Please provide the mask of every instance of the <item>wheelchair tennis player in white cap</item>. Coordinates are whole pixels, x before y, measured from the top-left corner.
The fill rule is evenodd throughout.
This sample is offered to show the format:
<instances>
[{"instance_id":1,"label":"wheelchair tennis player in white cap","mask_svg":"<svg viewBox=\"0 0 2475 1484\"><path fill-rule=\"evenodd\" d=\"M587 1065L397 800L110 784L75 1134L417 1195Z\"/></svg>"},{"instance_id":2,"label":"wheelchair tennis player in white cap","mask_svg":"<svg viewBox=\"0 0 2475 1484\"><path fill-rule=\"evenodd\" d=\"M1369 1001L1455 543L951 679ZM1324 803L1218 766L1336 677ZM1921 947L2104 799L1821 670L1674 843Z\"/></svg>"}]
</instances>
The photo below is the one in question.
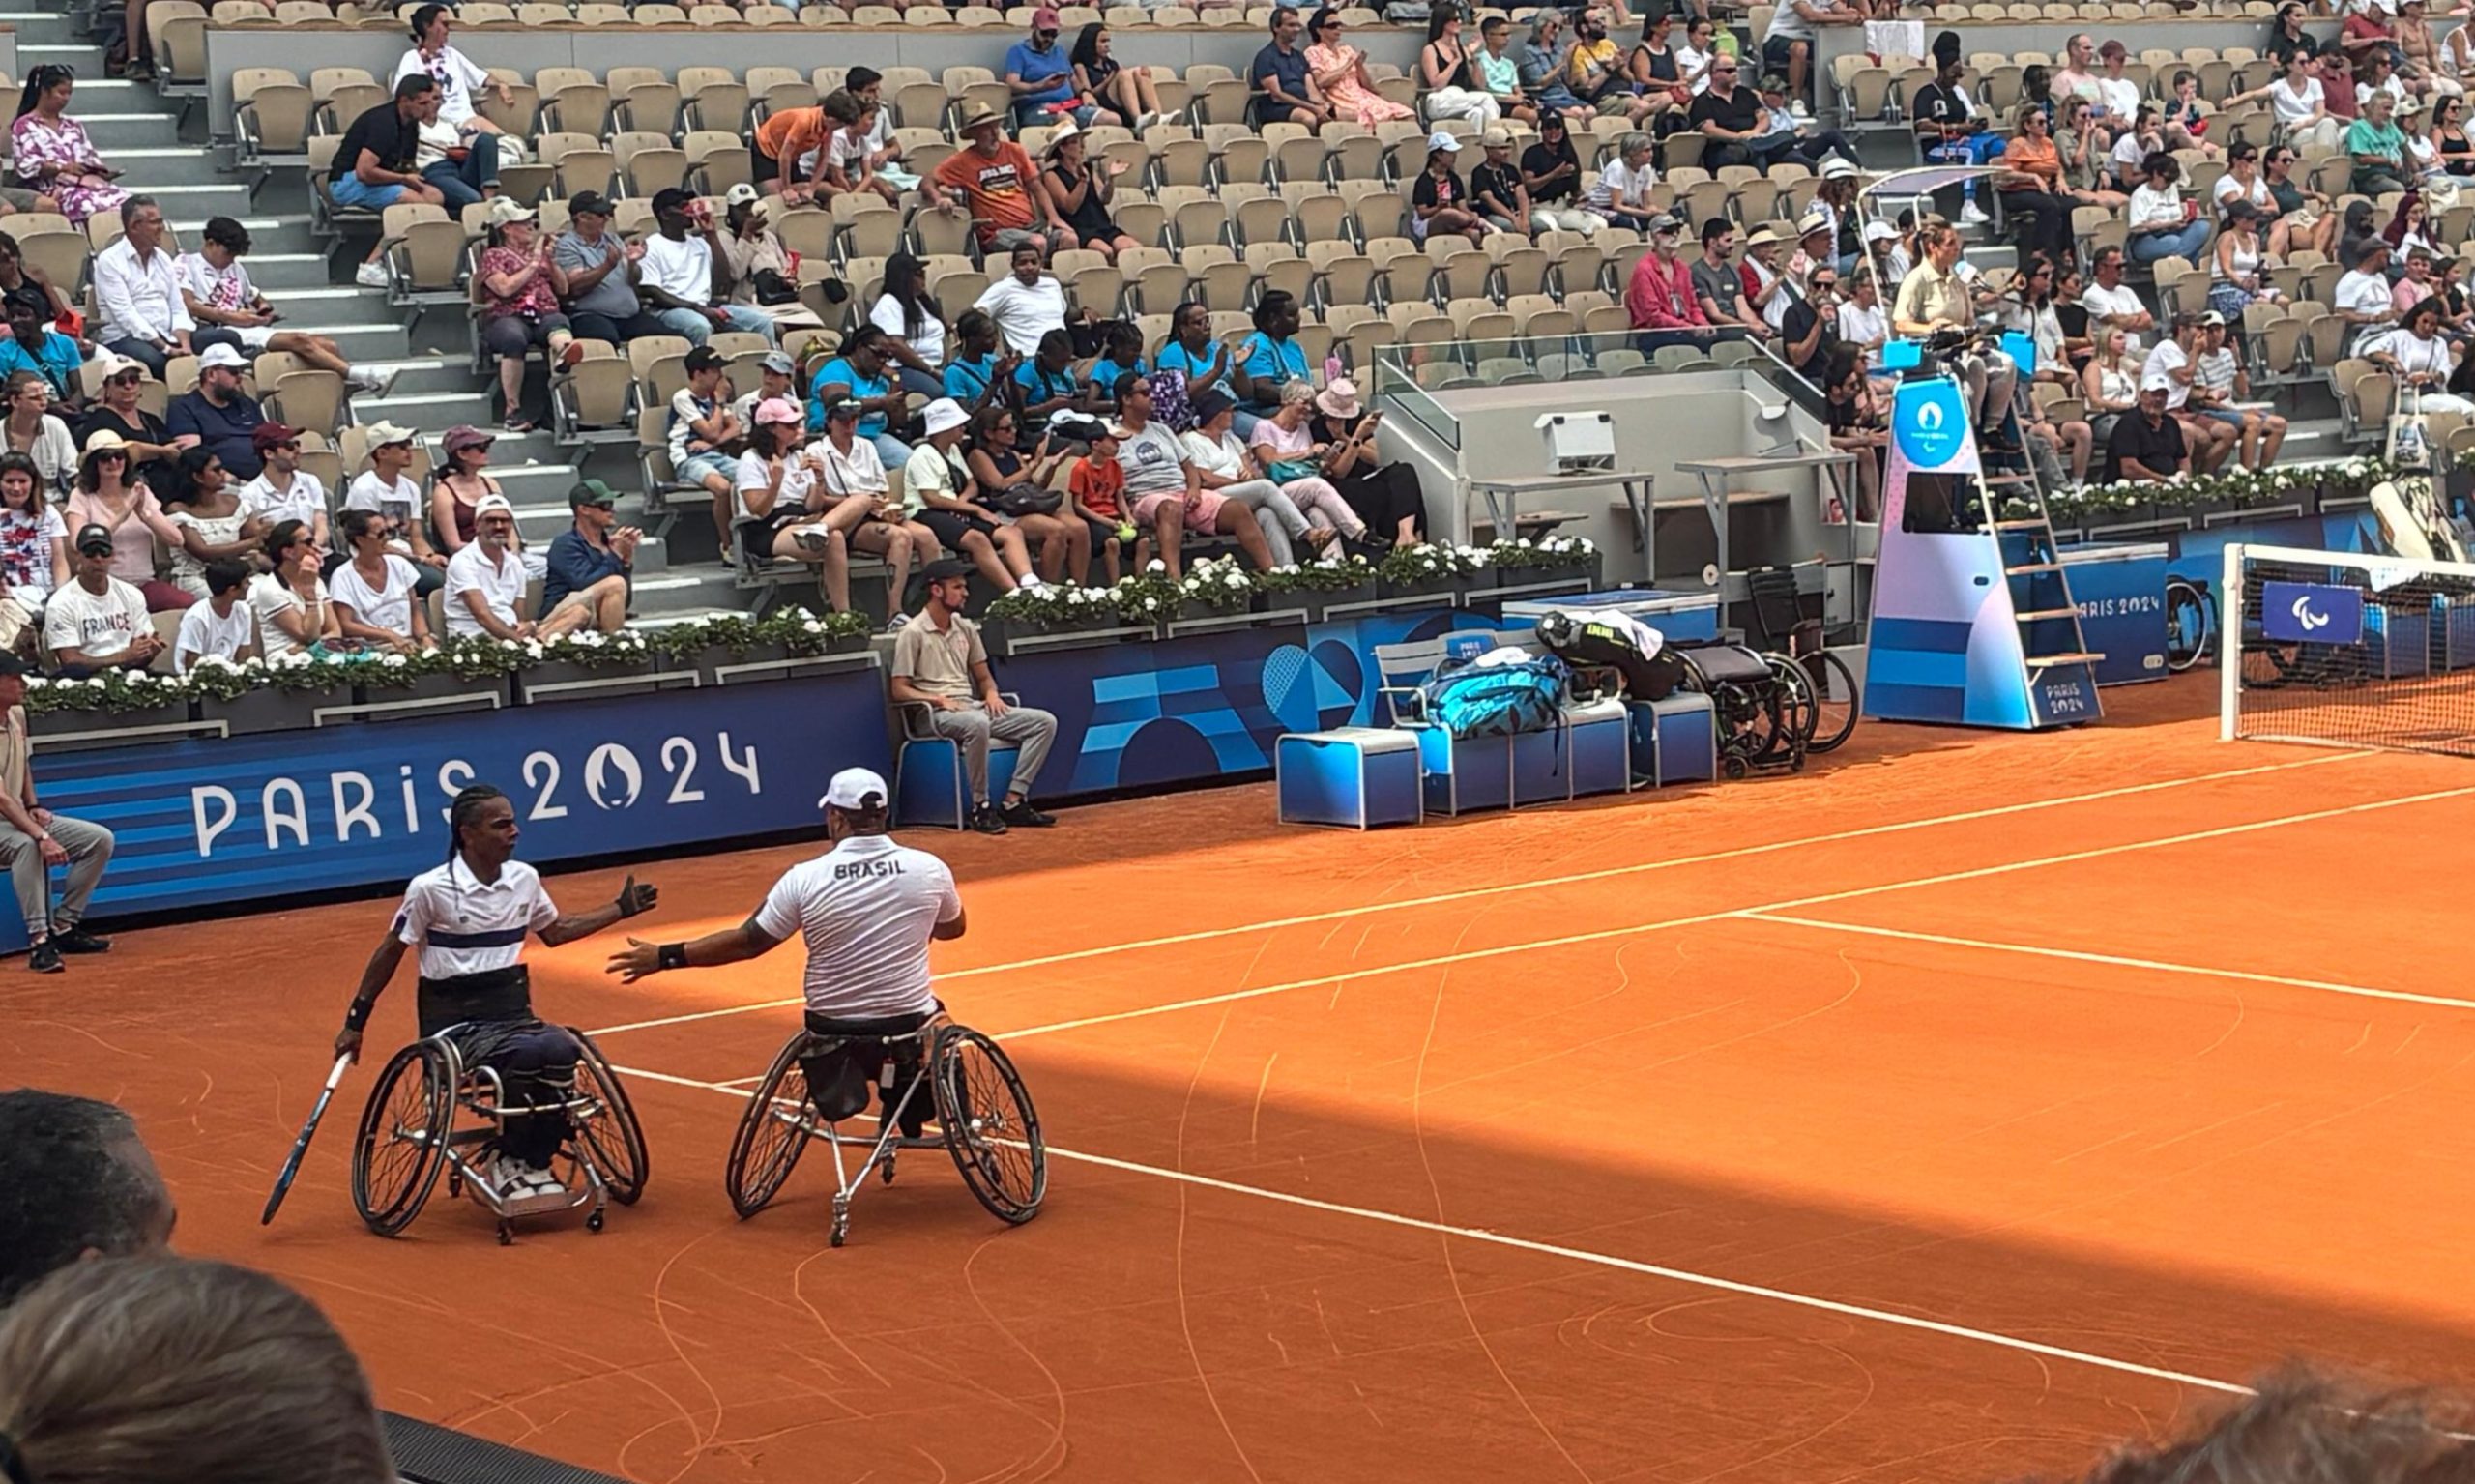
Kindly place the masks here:
<instances>
[{"instance_id":1,"label":"wheelchair tennis player in white cap","mask_svg":"<svg viewBox=\"0 0 2475 1484\"><path fill-rule=\"evenodd\" d=\"M853 767L835 773L821 800L832 848L786 872L743 923L684 943L653 944L635 940L609 960L608 971L630 982L670 970L715 967L760 957L797 932L804 938L807 954L804 982L807 1029L819 1036L863 1038L908 1035L923 1029L943 1012L930 979L929 943L962 937L967 921L951 871L938 857L896 843L889 835L889 789L879 773ZM853 1087L852 1070L873 1077L876 1067L812 1067L808 1083L821 1100L833 1089ZM905 1136L916 1137L929 1111L923 1098L902 1110ZM859 1109L819 1109L829 1119L847 1117Z\"/></svg>"}]
</instances>

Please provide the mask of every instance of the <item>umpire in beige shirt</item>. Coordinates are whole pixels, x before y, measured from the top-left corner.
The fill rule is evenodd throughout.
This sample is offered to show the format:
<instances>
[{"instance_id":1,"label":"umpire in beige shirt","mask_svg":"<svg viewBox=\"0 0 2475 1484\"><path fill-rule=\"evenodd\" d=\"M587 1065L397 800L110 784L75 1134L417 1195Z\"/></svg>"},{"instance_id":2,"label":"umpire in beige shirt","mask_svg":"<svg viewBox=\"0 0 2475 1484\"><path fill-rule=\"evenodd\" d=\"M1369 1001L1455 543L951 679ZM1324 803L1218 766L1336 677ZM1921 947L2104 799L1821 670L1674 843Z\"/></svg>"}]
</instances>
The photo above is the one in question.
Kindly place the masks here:
<instances>
[{"instance_id":1,"label":"umpire in beige shirt","mask_svg":"<svg viewBox=\"0 0 2475 1484\"><path fill-rule=\"evenodd\" d=\"M958 743L966 764L972 829L1000 835L1011 826L1049 827L1056 821L1031 804L1029 794L1054 742L1059 722L1050 712L1006 703L1000 695L976 624L963 617L971 565L946 558L924 567L927 598L922 612L897 631L889 692L895 703L924 705L935 731ZM1002 803L988 799L988 753L992 739L1015 744L1016 765Z\"/></svg>"}]
</instances>

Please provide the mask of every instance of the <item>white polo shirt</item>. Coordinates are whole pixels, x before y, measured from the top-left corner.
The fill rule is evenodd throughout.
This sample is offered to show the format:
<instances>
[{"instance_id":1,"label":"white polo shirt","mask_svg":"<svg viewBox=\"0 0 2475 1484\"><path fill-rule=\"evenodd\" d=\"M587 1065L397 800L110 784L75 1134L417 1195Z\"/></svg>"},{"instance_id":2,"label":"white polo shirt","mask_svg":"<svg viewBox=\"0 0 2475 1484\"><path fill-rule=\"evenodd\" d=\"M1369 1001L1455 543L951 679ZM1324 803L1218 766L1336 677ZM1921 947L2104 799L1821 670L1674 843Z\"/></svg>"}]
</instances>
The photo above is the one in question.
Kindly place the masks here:
<instances>
[{"instance_id":1,"label":"white polo shirt","mask_svg":"<svg viewBox=\"0 0 2475 1484\"><path fill-rule=\"evenodd\" d=\"M507 969L520 962L525 937L550 925L560 916L533 867L515 859L504 863L496 883L482 883L457 855L451 861L418 875L410 883L392 930L400 942L419 948L419 973L424 978L438 979Z\"/></svg>"},{"instance_id":2,"label":"white polo shirt","mask_svg":"<svg viewBox=\"0 0 2475 1484\"><path fill-rule=\"evenodd\" d=\"M480 592L492 614L510 626L520 622L519 609L526 590L527 576L522 561L513 551L503 553L501 564L493 566L480 540L474 540L451 557L445 571L443 605L448 635L461 637L481 636L485 631L461 597L466 592Z\"/></svg>"},{"instance_id":3,"label":"white polo shirt","mask_svg":"<svg viewBox=\"0 0 2475 1484\"><path fill-rule=\"evenodd\" d=\"M241 486L238 492L241 513L246 517L262 517L272 526L288 519L312 527L328 507L328 494L322 481L306 470L296 469L284 487L278 490L272 481L275 477L271 469Z\"/></svg>"},{"instance_id":4,"label":"white polo shirt","mask_svg":"<svg viewBox=\"0 0 2475 1484\"><path fill-rule=\"evenodd\" d=\"M809 1012L837 1019L871 1019L930 1012L935 1006L927 949L934 927L958 917L962 910L952 874L940 858L879 834L848 837L823 856L792 867L772 887L755 917L760 928L780 940L801 932L808 951L803 986Z\"/></svg>"}]
</instances>

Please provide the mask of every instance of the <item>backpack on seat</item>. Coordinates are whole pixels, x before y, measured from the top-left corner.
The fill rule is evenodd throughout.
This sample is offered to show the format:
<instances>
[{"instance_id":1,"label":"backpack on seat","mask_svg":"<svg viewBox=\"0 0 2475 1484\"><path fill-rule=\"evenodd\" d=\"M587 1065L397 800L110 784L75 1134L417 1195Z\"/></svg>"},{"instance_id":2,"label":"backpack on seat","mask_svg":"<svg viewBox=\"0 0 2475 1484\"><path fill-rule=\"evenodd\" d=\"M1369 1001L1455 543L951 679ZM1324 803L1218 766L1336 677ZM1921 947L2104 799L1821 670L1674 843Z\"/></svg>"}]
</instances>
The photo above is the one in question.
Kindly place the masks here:
<instances>
[{"instance_id":1,"label":"backpack on seat","mask_svg":"<svg viewBox=\"0 0 2475 1484\"><path fill-rule=\"evenodd\" d=\"M1560 722L1569 690L1570 673L1563 661L1552 655L1524 656L1516 660L1489 662L1498 655L1520 651L1499 651L1473 659L1445 662L1422 687L1423 716L1457 740L1549 730Z\"/></svg>"}]
</instances>

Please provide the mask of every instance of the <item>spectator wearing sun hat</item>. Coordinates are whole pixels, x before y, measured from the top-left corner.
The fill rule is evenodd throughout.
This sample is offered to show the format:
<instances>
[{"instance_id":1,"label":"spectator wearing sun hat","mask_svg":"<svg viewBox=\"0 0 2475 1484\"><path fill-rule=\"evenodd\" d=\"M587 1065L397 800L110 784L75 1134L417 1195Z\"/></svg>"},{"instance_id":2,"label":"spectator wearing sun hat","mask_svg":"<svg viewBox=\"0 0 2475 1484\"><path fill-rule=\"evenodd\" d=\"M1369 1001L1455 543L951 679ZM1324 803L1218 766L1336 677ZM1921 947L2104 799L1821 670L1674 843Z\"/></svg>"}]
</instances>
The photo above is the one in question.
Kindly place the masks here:
<instances>
[{"instance_id":1,"label":"spectator wearing sun hat","mask_svg":"<svg viewBox=\"0 0 2475 1484\"><path fill-rule=\"evenodd\" d=\"M1467 188L1454 169L1454 160L1461 148L1458 138L1447 131L1438 130L1429 136L1426 165L1412 188L1412 237L1423 244L1436 234L1464 236L1474 245L1500 230L1472 208Z\"/></svg>"},{"instance_id":2,"label":"spectator wearing sun hat","mask_svg":"<svg viewBox=\"0 0 2475 1484\"><path fill-rule=\"evenodd\" d=\"M256 427L268 420L260 404L243 390L243 376L248 364L239 351L228 345L209 346L198 359L198 384L193 391L172 400L166 410L166 426L176 446L185 449L202 446L213 450L232 478L248 480L259 475L264 460L251 442Z\"/></svg>"},{"instance_id":3,"label":"spectator wearing sun hat","mask_svg":"<svg viewBox=\"0 0 2475 1484\"><path fill-rule=\"evenodd\" d=\"M1020 246L1035 247L1045 258L1054 247L1073 246L1073 239L1037 183L1037 167L1021 145L1003 136L1004 119L992 108L975 106L961 125L967 144L937 165L922 185L930 205L946 213L970 216L981 250L1010 253Z\"/></svg>"},{"instance_id":4,"label":"spectator wearing sun hat","mask_svg":"<svg viewBox=\"0 0 2475 1484\"><path fill-rule=\"evenodd\" d=\"M1533 213L1530 199L1512 156L1514 141L1508 129L1491 125L1480 137L1484 159L1470 171L1469 195L1470 206L1499 230L1530 234L1555 229L1552 214Z\"/></svg>"},{"instance_id":5,"label":"spectator wearing sun hat","mask_svg":"<svg viewBox=\"0 0 2475 1484\"><path fill-rule=\"evenodd\" d=\"M415 565L422 597L441 586L447 558L432 547L425 534L427 518L419 485L409 475L417 456L415 431L384 420L364 430L369 467L356 476L343 491L344 511L362 510L381 515L399 534L390 548ZM350 559L350 552L337 553L337 563Z\"/></svg>"},{"instance_id":6,"label":"spectator wearing sun hat","mask_svg":"<svg viewBox=\"0 0 2475 1484\"><path fill-rule=\"evenodd\" d=\"M534 424L522 416L526 358L532 347L541 346L553 366L572 366L583 355L561 306L565 274L557 265L551 241L539 233L538 212L511 197L500 196L490 202L484 214L489 244L480 254L473 272L484 305L478 331L483 351L497 361L505 428L511 433L529 432Z\"/></svg>"},{"instance_id":7,"label":"spectator wearing sun hat","mask_svg":"<svg viewBox=\"0 0 2475 1484\"><path fill-rule=\"evenodd\" d=\"M493 493L480 498L475 509L475 538L455 554L448 565L444 602L447 634L459 638L489 637L513 641L558 637L585 626L596 615L596 606L572 592L537 622L526 611L527 567L514 549L516 523L513 508L504 495Z\"/></svg>"}]
</instances>

